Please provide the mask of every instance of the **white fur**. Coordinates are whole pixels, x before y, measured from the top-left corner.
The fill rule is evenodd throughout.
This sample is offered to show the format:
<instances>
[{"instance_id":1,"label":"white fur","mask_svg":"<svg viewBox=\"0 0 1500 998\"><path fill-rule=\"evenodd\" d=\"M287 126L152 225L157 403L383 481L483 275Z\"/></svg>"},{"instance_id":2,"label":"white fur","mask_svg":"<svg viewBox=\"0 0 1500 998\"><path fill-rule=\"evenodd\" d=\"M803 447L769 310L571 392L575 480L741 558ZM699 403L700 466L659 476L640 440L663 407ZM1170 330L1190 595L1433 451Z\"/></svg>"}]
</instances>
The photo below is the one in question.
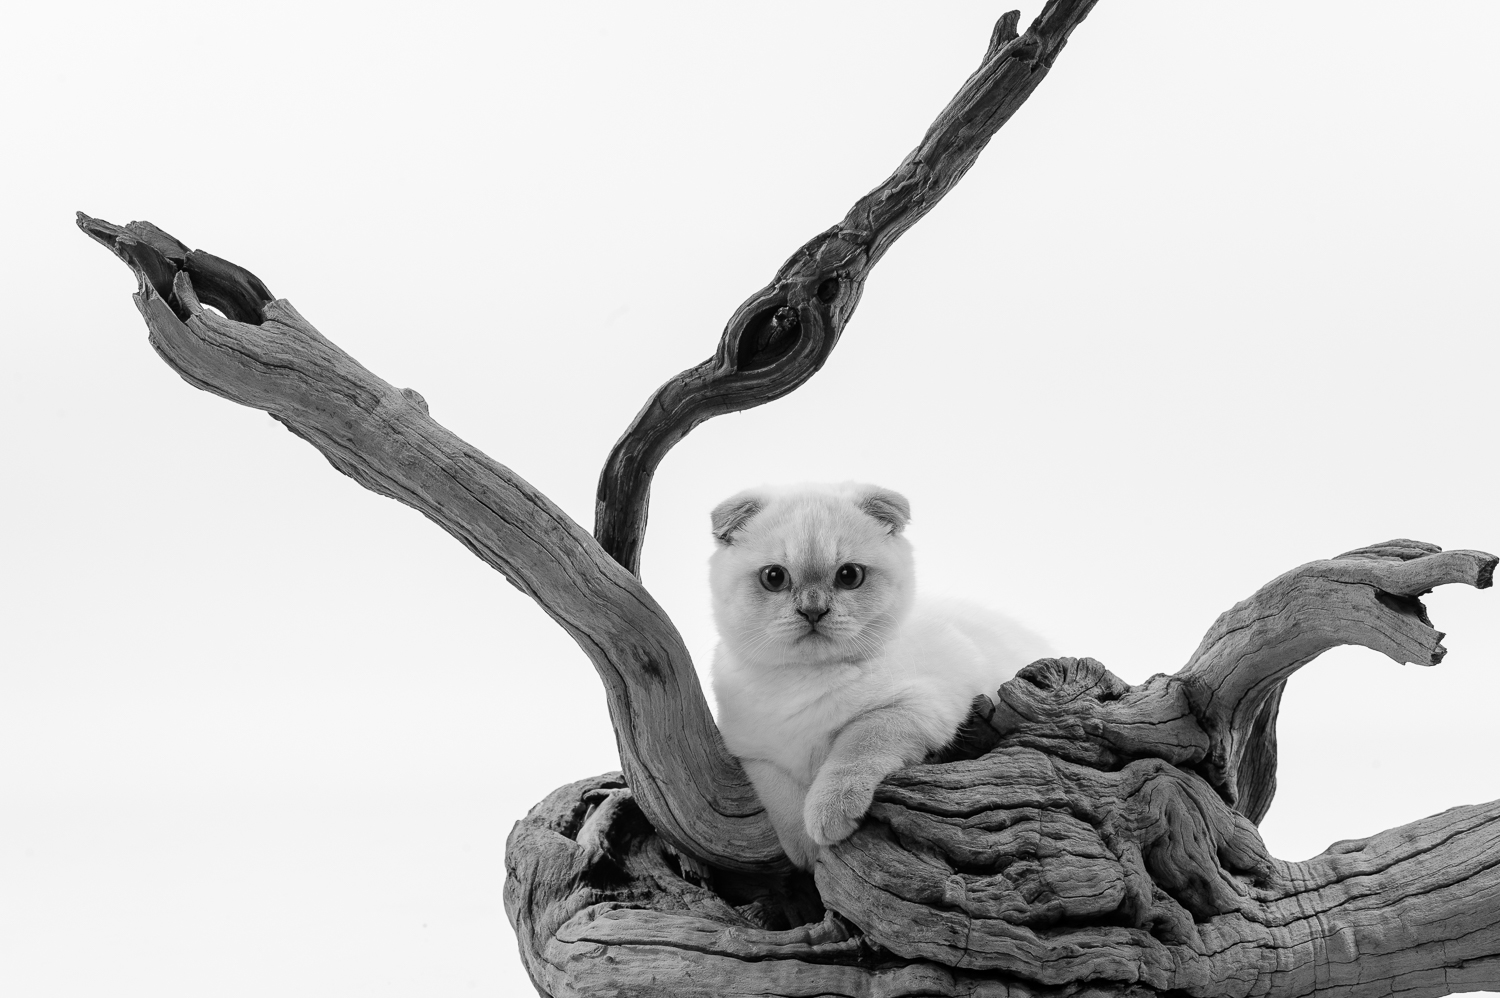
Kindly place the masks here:
<instances>
[{"instance_id":1,"label":"white fur","mask_svg":"<svg viewBox=\"0 0 1500 998\"><path fill-rule=\"evenodd\" d=\"M907 505L900 495L872 486L847 483L741 493L716 509L714 526L719 545L710 561L711 590L720 639L713 666L713 687L719 707L719 726L731 751L741 759L789 856L800 866L812 867L820 847L851 835L869 808L876 784L891 773L951 741L976 694L990 695L1024 665L1047 653L1040 640L1003 617L957 601L915 600L911 546L903 536ZM846 562L864 566L865 578L857 589L840 589L833 575ZM767 565L784 566L792 583L775 593L762 587L760 571ZM828 608L814 626L798 607L813 613Z\"/></svg>"}]
</instances>

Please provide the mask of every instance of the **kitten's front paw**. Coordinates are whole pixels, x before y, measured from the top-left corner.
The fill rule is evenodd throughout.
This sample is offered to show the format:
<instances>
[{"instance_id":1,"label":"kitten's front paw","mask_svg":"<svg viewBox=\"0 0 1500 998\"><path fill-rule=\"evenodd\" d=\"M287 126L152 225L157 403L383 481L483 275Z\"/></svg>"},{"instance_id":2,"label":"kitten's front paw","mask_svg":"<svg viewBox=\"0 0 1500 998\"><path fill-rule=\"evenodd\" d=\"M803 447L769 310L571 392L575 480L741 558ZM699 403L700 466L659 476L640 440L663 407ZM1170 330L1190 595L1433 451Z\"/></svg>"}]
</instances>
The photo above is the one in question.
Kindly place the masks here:
<instances>
[{"instance_id":1,"label":"kitten's front paw","mask_svg":"<svg viewBox=\"0 0 1500 998\"><path fill-rule=\"evenodd\" d=\"M804 807L804 822L809 835L819 846L827 846L843 840L856 830L871 806L876 781L862 774L845 772L841 774L820 774L809 791Z\"/></svg>"}]
</instances>

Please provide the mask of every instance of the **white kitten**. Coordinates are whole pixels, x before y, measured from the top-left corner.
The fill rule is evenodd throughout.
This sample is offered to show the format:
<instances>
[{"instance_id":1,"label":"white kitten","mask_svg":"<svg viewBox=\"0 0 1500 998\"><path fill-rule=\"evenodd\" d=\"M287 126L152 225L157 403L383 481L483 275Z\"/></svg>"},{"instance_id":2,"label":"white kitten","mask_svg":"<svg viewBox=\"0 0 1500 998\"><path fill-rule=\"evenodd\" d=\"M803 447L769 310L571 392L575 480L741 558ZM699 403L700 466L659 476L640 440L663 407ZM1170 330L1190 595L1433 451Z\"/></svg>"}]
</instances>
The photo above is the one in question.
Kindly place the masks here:
<instances>
[{"instance_id":1,"label":"white kitten","mask_svg":"<svg viewBox=\"0 0 1500 998\"><path fill-rule=\"evenodd\" d=\"M710 560L711 591L720 639L713 665L713 683L724 740L747 771L791 860L810 869L821 847L852 834L871 804L875 787L885 776L951 741L977 693L991 695L1021 667L1047 653L1040 640L999 615L955 602L915 600L911 546L901 533L909 518L909 505L901 495L871 485L848 484L748 490L719 505L711 514L717 549Z\"/></svg>"}]
</instances>

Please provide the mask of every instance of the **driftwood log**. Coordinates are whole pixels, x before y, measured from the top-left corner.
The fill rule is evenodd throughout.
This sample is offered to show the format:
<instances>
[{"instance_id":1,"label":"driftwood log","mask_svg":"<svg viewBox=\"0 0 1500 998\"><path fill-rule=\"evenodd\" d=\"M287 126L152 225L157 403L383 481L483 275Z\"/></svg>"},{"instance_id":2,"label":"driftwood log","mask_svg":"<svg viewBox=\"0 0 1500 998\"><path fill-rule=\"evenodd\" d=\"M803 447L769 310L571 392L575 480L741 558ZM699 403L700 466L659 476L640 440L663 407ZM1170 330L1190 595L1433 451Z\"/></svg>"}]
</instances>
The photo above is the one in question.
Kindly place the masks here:
<instances>
[{"instance_id":1,"label":"driftwood log","mask_svg":"<svg viewBox=\"0 0 1500 998\"><path fill-rule=\"evenodd\" d=\"M1130 687L1091 659L1043 659L975 707L945 752L884 782L866 823L807 874L790 868L740 767L723 747L680 636L637 577L652 475L668 449L705 418L774 400L805 382L825 362L857 304L867 274L893 241L945 195L1045 75L1093 0L1053 0L1023 35L1014 12L1001 18L975 71L893 176L801 249L732 316L713 357L663 384L626 431L601 472L593 536L522 479L436 423L418 392L394 387L359 365L244 268L186 245L145 221L122 226L80 215L79 226L128 264L140 280L135 298L159 355L191 385L268 412L363 486L419 509L531 597L577 640L603 679L624 770L559 788L516 825L507 846L506 905L532 979L542 994L823 995L1439 995L1500 985L1500 803L1461 808L1290 864L1269 857L1255 828L1275 794L1275 721L1286 677L1332 646L1362 644L1401 662L1437 664L1444 650L1419 597L1443 583L1489 587L1496 558L1400 539L1309 564L1278 578L1221 616L1184 668Z\"/></svg>"}]
</instances>

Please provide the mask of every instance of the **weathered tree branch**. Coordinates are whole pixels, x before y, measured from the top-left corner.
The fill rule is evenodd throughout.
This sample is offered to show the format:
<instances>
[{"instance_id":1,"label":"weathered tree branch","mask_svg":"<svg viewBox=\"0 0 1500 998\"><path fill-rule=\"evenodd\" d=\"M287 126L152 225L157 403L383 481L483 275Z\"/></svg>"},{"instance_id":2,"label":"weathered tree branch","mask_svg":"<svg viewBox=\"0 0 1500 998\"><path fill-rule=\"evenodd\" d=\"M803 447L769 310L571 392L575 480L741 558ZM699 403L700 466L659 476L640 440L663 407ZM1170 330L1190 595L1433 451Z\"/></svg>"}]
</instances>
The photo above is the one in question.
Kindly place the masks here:
<instances>
[{"instance_id":1,"label":"weathered tree branch","mask_svg":"<svg viewBox=\"0 0 1500 998\"><path fill-rule=\"evenodd\" d=\"M649 993L648 981L670 978L681 995L1133 995L1252 996L1440 994L1500 985L1500 803L1454 810L1359 842L1341 843L1306 864L1270 859L1252 822L1233 807L1232 746L1244 746L1263 713L1248 704L1324 649L1362 643L1401 661L1435 662L1442 649L1417 595L1450 581L1488 587L1496 558L1399 540L1304 566L1273 581L1220 618L1186 668L1132 688L1089 659L1044 660L1026 668L973 717L950 761L903 770L880 786L869 819L850 839L826 852L814 872L825 912L796 929L794 880L755 900L730 882L713 894L664 868L644 823L630 821L628 800L613 812L619 829L589 827L583 849L584 800L611 787L607 777L562 789L538 806L512 834L506 902L532 976L544 994Z\"/></svg>"},{"instance_id":2,"label":"weathered tree branch","mask_svg":"<svg viewBox=\"0 0 1500 998\"><path fill-rule=\"evenodd\" d=\"M518 475L466 443L431 418L425 401L413 389L398 390L359 365L244 269L184 245L147 222L122 227L80 215L79 226L130 265L141 282L136 298L157 353L189 383L242 404L265 410L363 486L421 511L543 607L586 651L604 683L624 770L640 806L666 842L703 862L730 868L775 867L782 857L778 842L736 760L724 749L677 629L636 578L612 561L585 531Z\"/></svg>"},{"instance_id":3,"label":"weathered tree branch","mask_svg":"<svg viewBox=\"0 0 1500 998\"><path fill-rule=\"evenodd\" d=\"M1182 670L1130 688L1106 672L1088 673L1088 681L1102 684L1097 691L1081 686L1072 700L1052 692L1057 679L1033 674L1028 685L1009 684L1001 693L988 731L966 729L966 744L972 754L1000 744L993 729L1005 730L1018 743L1056 754L1102 766L1115 766L1125 759L1148 754L1197 771L1241 813L1257 824L1269 808L1275 787L1275 717L1285 679L1326 650L1345 644L1364 645L1403 663L1436 664L1446 652L1418 597L1441 584L1461 583L1485 589L1491 585L1495 560L1482 552L1442 549L1416 541L1395 540L1301 566L1275 579L1219 617ZM1081 682L1069 673L1067 683Z\"/></svg>"},{"instance_id":4,"label":"weathered tree branch","mask_svg":"<svg viewBox=\"0 0 1500 998\"><path fill-rule=\"evenodd\" d=\"M1095 0L1052 0L1022 36L1016 34L1020 12L1007 12L996 25L981 64L939 115L923 139L886 181L859 200L841 222L802 245L766 286L749 297L730 318L714 357L673 377L652 395L610 454L599 478L594 534L606 551L634 574L638 574L652 477L667 452L693 428L713 416L754 407L780 398L806 382L826 361L858 303L868 273L900 235L928 212L965 174L989 140L1042 81L1072 31L1093 7Z\"/></svg>"},{"instance_id":5,"label":"weathered tree branch","mask_svg":"<svg viewBox=\"0 0 1500 998\"><path fill-rule=\"evenodd\" d=\"M1398 539L1303 566L1278 578L1219 617L1185 667L1178 673L1212 742L1206 763L1210 777L1239 809L1257 823L1268 809L1274 790L1275 751L1274 720L1284 682L1293 672L1330 648L1345 644L1362 644L1404 664L1436 665L1443 658L1442 634L1432 628L1419 597L1442 584L1461 583L1486 588L1492 583L1494 557L1475 551L1442 551L1434 545Z\"/></svg>"}]
</instances>

